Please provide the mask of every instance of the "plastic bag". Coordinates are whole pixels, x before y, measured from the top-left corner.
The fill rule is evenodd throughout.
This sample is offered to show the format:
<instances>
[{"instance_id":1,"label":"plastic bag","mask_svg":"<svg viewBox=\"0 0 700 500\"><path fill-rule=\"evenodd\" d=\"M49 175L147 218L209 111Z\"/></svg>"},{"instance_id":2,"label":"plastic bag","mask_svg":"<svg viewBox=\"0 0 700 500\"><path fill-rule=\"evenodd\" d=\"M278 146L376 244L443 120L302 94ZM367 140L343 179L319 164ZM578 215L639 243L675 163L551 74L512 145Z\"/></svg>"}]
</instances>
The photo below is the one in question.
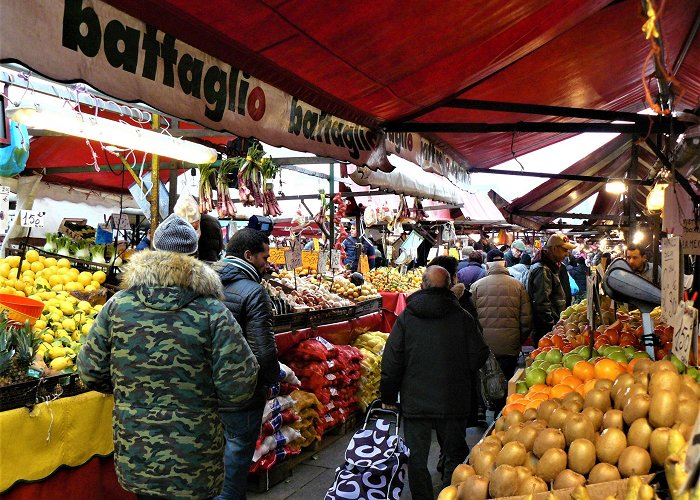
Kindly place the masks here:
<instances>
[{"instance_id":1,"label":"plastic bag","mask_svg":"<svg viewBox=\"0 0 700 500\"><path fill-rule=\"evenodd\" d=\"M479 369L479 376L482 396L486 404L493 403L504 398L507 390L507 382L503 373L493 353L489 352L488 358L485 364Z\"/></svg>"},{"instance_id":2,"label":"plastic bag","mask_svg":"<svg viewBox=\"0 0 700 500\"><path fill-rule=\"evenodd\" d=\"M178 198L173 210L175 214L192 224L200 220L201 216L197 202L191 194L187 193L183 193Z\"/></svg>"}]
</instances>

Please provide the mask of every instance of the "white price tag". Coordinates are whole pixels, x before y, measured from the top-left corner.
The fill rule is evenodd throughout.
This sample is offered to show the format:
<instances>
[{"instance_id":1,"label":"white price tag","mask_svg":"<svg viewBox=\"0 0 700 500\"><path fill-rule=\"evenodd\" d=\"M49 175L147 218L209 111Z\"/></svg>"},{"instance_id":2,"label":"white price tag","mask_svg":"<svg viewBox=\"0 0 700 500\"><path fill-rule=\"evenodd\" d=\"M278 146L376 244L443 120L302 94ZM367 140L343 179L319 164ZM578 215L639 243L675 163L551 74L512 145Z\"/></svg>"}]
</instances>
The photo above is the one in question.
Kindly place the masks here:
<instances>
[{"instance_id":1,"label":"white price tag","mask_svg":"<svg viewBox=\"0 0 700 500\"><path fill-rule=\"evenodd\" d=\"M691 306L692 302L682 304L683 313L680 328L674 330L672 342L672 353L682 362L687 366L689 362L691 348L693 344L693 340L697 335L697 330L698 310Z\"/></svg>"},{"instance_id":2,"label":"white price tag","mask_svg":"<svg viewBox=\"0 0 700 500\"><path fill-rule=\"evenodd\" d=\"M109 222L113 229L122 230L127 230L131 227L129 222L129 218L127 214L113 213L110 217Z\"/></svg>"},{"instance_id":3,"label":"white price tag","mask_svg":"<svg viewBox=\"0 0 700 500\"><path fill-rule=\"evenodd\" d=\"M296 241L292 243L290 250L285 251L285 258L286 266L288 270L292 270L302 266L302 249L300 244Z\"/></svg>"},{"instance_id":4,"label":"white price tag","mask_svg":"<svg viewBox=\"0 0 700 500\"><path fill-rule=\"evenodd\" d=\"M330 258L331 265L331 269L335 270L342 269L343 267L340 257L341 256L340 251L336 249L332 249L331 252L331 260Z\"/></svg>"},{"instance_id":5,"label":"white price tag","mask_svg":"<svg viewBox=\"0 0 700 500\"><path fill-rule=\"evenodd\" d=\"M10 193L10 188L7 186L3 186L0 186L0 196L8 196Z\"/></svg>"},{"instance_id":6,"label":"white price tag","mask_svg":"<svg viewBox=\"0 0 700 500\"><path fill-rule=\"evenodd\" d=\"M20 223L22 227L35 228L44 227L44 220L45 212L36 211L28 210L20 210Z\"/></svg>"},{"instance_id":7,"label":"white price tag","mask_svg":"<svg viewBox=\"0 0 700 500\"><path fill-rule=\"evenodd\" d=\"M681 296L680 271L683 267L681 263L680 237L672 237L662 240L662 251L661 255L662 263L661 286L661 321L667 323L671 321L679 304Z\"/></svg>"},{"instance_id":8,"label":"white price tag","mask_svg":"<svg viewBox=\"0 0 700 500\"><path fill-rule=\"evenodd\" d=\"M8 186L0 186L0 231L4 231L7 229L9 221L9 200L10 190Z\"/></svg>"},{"instance_id":9,"label":"white price tag","mask_svg":"<svg viewBox=\"0 0 700 500\"><path fill-rule=\"evenodd\" d=\"M320 250L319 255L317 267L317 271L319 274L323 274L327 271L328 265L327 265L329 257L329 252L326 250Z\"/></svg>"}]
</instances>

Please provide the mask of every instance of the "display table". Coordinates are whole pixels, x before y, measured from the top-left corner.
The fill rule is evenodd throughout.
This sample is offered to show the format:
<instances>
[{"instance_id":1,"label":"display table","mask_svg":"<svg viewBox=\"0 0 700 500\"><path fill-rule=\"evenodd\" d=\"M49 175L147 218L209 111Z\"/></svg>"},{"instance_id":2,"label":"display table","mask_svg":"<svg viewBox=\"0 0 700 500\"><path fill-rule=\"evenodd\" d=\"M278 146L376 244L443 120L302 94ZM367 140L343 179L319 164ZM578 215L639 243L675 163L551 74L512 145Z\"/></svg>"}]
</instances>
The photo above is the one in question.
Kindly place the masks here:
<instances>
[{"instance_id":1,"label":"display table","mask_svg":"<svg viewBox=\"0 0 700 500\"><path fill-rule=\"evenodd\" d=\"M384 323L382 329L385 332L390 332L398 316L406 307L406 299L409 294L402 292L380 292L382 299L382 307L384 314Z\"/></svg>"},{"instance_id":2,"label":"display table","mask_svg":"<svg viewBox=\"0 0 700 500\"><path fill-rule=\"evenodd\" d=\"M103 488L122 492L109 498L135 498L123 490L117 484L112 458L113 444L111 421L112 417L113 397L90 391L73 397L61 398L34 406L32 410L20 408L0 413L0 490L5 498L54 498L60 490L60 496L68 496L72 498L89 498L94 494L106 498L98 491L89 494L87 484L110 483ZM45 481L46 478L63 466L78 467L88 463L91 468L64 469ZM74 492L84 491L85 495L69 495L68 490L78 488ZM69 486L68 476L73 476L79 472L83 475L72 478L73 486ZM97 458L90 460L96 456L109 457L105 459Z\"/></svg>"}]
</instances>

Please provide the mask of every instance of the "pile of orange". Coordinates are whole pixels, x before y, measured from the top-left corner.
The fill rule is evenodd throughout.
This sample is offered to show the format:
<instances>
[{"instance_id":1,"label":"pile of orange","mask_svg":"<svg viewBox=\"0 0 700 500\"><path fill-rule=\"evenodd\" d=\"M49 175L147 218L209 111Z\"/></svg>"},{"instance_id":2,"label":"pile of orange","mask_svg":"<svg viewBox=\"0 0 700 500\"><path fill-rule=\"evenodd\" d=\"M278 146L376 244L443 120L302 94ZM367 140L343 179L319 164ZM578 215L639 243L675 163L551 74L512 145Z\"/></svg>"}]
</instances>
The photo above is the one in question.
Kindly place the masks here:
<instances>
[{"instance_id":1,"label":"pile of orange","mask_svg":"<svg viewBox=\"0 0 700 500\"><path fill-rule=\"evenodd\" d=\"M635 359L628 365L606 358L602 358L593 363L586 361L580 361L574 365L573 371L564 367L556 368L547 375L546 384L536 384L530 387L526 394L511 394L506 401L506 405L503 409L503 416L515 410L523 412L530 408L537 408L542 401L549 399L562 398L567 394L574 391L584 396L593 389L598 379L607 379L613 381L622 373L626 371L632 372L635 363L639 359Z\"/></svg>"}]
</instances>

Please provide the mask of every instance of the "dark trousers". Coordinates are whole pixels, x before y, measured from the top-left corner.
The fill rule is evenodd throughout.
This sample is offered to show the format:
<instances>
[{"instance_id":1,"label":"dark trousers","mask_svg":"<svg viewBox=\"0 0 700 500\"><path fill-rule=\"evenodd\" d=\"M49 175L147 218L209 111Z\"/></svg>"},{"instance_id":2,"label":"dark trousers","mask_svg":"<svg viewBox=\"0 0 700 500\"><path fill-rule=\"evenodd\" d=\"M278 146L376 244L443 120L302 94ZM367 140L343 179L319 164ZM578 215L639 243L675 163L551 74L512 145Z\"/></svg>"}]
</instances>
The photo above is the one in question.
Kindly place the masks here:
<instances>
[{"instance_id":1,"label":"dark trousers","mask_svg":"<svg viewBox=\"0 0 700 500\"><path fill-rule=\"evenodd\" d=\"M502 355L495 355L496 359L507 381L511 379L514 375L518 360L518 356ZM505 405L506 397L493 403L495 415L498 415Z\"/></svg>"},{"instance_id":2,"label":"dark trousers","mask_svg":"<svg viewBox=\"0 0 700 500\"><path fill-rule=\"evenodd\" d=\"M442 443L442 450L445 455L444 469L442 475L443 487L449 486L454 469L466 459L469 451L465 437L467 418L453 419L422 419L404 418L404 435L406 444L410 450L410 455L408 467L409 485L413 500L433 500L435 496L432 485L431 477L427 465L433 428L435 429L439 439Z\"/></svg>"}]
</instances>

